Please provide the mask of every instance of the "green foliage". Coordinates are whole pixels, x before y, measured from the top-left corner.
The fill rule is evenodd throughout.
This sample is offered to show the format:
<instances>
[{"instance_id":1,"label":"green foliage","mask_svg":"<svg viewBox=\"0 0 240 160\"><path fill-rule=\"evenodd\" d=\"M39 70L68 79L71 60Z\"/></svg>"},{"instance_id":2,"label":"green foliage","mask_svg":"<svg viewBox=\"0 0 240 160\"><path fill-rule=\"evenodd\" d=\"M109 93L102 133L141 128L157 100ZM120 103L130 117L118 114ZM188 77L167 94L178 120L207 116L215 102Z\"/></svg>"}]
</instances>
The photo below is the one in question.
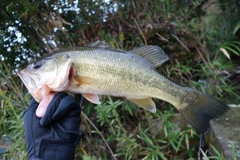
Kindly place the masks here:
<instances>
[{"instance_id":1,"label":"green foliage","mask_svg":"<svg viewBox=\"0 0 240 160\"><path fill-rule=\"evenodd\" d=\"M232 156L233 160L235 160L239 159L240 155L240 150L238 149L237 148L235 143L233 141L231 145L232 152Z\"/></svg>"},{"instance_id":2,"label":"green foliage","mask_svg":"<svg viewBox=\"0 0 240 160\"><path fill-rule=\"evenodd\" d=\"M11 141L8 154L2 155L4 159L26 159L26 155L22 117L22 112L29 102L30 95L25 95L26 91L15 74L19 66L35 61L38 57L49 53L57 48L72 46L85 46L98 39L104 40L112 46L116 48L128 50L144 44L152 44L160 46L170 56L170 61L157 69L167 77L180 84L190 86L220 99L227 103L229 102L238 104L240 91L239 86L239 66L240 44L239 39L240 26L239 19L240 13L238 0L211 0L207 1L199 0L188 1L182 0L177 1L167 0L138 1L134 0L127 1L123 0L113 1L107 3L103 0L97 1L57 1L53 0L39 1L22 0L18 1L8 1L4 0L1 5L0 16L0 36L2 40L0 44L1 51L0 56L1 61L0 68L1 87L0 94L1 105L0 112L0 137L9 137ZM182 130L170 120L176 112L168 109L173 107L160 101L156 101L158 109L156 115L138 108L130 102L104 97L101 105L95 106L91 104L86 105L83 110L87 116L82 116L83 122L81 130L86 134L81 141L77 151L77 158L86 160L91 159L178 159L196 158L197 146L191 143L199 136L189 127ZM213 149L216 156L211 158L224 159L223 154ZM233 145L233 159L237 159L239 153ZM212 159L205 155L204 159ZM18 34L22 35L19 40Z\"/></svg>"},{"instance_id":3,"label":"green foliage","mask_svg":"<svg viewBox=\"0 0 240 160\"><path fill-rule=\"evenodd\" d=\"M236 41L229 41L231 42L227 42L223 43L221 47L225 49L225 50L235 54L239 56L240 54L240 42ZM230 58L229 54L227 51L226 54L223 50L223 52L228 58L229 56L229 60Z\"/></svg>"},{"instance_id":4,"label":"green foliage","mask_svg":"<svg viewBox=\"0 0 240 160\"><path fill-rule=\"evenodd\" d=\"M194 150L189 150L189 143L192 139L197 137L197 134L189 128L187 130L181 131L174 123L170 121L174 114L173 110L169 111L161 112L159 110L157 114L153 114L145 111L143 112L145 116L144 118L137 121L128 118L132 113L137 114L141 114L132 111L128 112L126 109L124 112L123 108L132 108L132 104L123 102L119 100L113 101L111 97L104 97L106 98L102 104L95 107L97 120L95 121L99 122L100 128L104 129L104 133L107 138L108 145L116 149L113 156L116 156L117 159L167 159L174 156L176 154L183 151L184 146L187 145L188 155L194 154ZM152 120L156 118L160 119L156 123ZM101 155L97 155L96 159L97 158L101 158ZM103 134L98 131L93 133ZM193 132L192 136L188 135ZM88 144L93 142L89 141ZM158 126L160 128L155 128Z\"/></svg>"},{"instance_id":5,"label":"green foliage","mask_svg":"<svg viewBox=\"0 0 240 160\"><path fill-rule=\"evenodd\" d=\"M6 67L5 63L1 63L2 70L0 72L0 76L2 84L1 85L0 95L1 106L0 111L0 138L6 139L7 136L8 145L6 146L8 150L7 154L4 154L0 155L1 159L26 159L27 155L25 143L22 113L26 106L30 96L23 97L20 88L15 82L14 77L16 76L11 75Z\"/></svg>"}]
</instances>

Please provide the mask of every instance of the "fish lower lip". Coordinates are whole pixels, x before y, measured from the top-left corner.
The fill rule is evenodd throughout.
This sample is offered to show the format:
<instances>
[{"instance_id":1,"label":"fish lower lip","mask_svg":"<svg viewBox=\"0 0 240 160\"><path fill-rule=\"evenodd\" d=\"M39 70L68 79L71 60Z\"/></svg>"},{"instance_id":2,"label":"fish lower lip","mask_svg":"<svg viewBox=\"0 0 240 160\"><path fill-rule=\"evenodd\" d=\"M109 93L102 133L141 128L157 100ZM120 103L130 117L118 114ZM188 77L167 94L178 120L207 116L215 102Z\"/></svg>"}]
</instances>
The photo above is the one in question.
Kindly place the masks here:
<instances>
[{"instance_id":1,"label":"fish lower lip","mask_svg":"<svg viewBox=\"0 0 240 160\"><path fill-rule=\"evenodd\" d=\"M24 84L27 88L28 90L31 88L28 88L29 83L32 83L33 86L36 86L36 84L34 80L29 76L28 77L28 72L25 70L21 70L21 71L17 73L21 79Z\"/></svg>"},{"instance_id":2,"label":"fish lower lip","mask_svg":"<svg viewBox=\"0 0 240 160\"><path fill-rule=\"evenodd\" d=\"M25 72L25 70L22 70L17 73L20 78L23 79Z\"/></svg>"}]
</instances>

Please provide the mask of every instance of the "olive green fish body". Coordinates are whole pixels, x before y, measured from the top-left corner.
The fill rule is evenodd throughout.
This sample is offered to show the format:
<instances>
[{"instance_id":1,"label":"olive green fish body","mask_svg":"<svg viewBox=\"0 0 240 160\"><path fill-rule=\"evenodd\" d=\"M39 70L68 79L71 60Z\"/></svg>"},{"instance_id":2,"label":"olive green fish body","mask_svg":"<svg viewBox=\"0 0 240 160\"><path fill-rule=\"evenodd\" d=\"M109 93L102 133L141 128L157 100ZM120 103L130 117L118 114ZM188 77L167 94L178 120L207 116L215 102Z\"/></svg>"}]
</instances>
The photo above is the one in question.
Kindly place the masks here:
<instances>
[{"instance_id":1,"label":"olive green fish body","mask_svg":"<svg viewBox=\"0 0 240 160\"><path fill-rule=\"evenodd\" d=\"M115 51L99 49L92 49L94 50L76 51L63 52L71 57L72 57L72 65L75 71L74 75L70 81L70 86L65 90L73 92L103 95L109 95L125 97L130 98L132 97L137 98L142 98L151 97L164 100L174 105L180 103L182 99L187 95L187 91L182 87L172 82L165 78L155 71L152 65L144 59L136 55L129 53L120 53ZM92 82L86 83L81 83L81 79L85 80L86 78Z\"/></svg>"},{"instance_id":2,"label":"olive green fish body","mask_svg":"<svg viewBox=\"0 0 240 160\"><path fill-rule=\"evenodd\" d=\"M39 100L51 91L67 91L81 94L92 103L99 104L99 95L109 95L127 98L139 106L152 112L156 112L156 108L155 104L152 100L152 98L160 99L168 102L175 106L187 121L200 133L206 132L209 127L209 120L222 116L225 112L229 110L228 106L218 100L191 88L183 87L169 80L158 73L154 68L159 66L167 60L166 56L158 46L144 46L130 51L125 51L103 47L82 47L63 50L36 63L31 65L26 69L20 72L19 75L34 98Z\"/></svg>"}]
</instances>

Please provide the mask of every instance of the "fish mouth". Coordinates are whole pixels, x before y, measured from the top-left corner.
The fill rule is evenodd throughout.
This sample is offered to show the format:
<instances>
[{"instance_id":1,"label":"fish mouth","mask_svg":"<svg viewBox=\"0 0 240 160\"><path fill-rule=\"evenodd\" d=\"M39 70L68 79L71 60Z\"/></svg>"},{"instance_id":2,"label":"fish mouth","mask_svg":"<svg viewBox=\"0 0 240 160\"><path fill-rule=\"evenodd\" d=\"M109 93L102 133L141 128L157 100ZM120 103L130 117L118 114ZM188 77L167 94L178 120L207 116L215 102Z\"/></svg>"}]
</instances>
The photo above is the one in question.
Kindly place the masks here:
<instances>
[{"instance_id":1,"label":"fish mouth","mask_svg":"<svg viewBox=\"0 0 240 160\"><path fill-rule=\"evenodd\" d=\"M31 88L35 88L36 88L36 84L33 79L29 76L28 72L24 69L25 70L21 70L21 71L17 73L19 77L20 77L22 81L29 91L32 89ZM33 86L30 88L29 86Z\"/></svg>"},{"instance_id":2,"label":"fish mouth","mask_svg":"<svg viewBox=\"0 0 240 160\"><path fill-rule=\"evenodd\" d=\"M16 74L18 74L18 75L21 79L27 88L27 84L28 84L30 80L28 79L30 78L27 73L26 70L22 70Z\"/></svg>"}]
</instances>

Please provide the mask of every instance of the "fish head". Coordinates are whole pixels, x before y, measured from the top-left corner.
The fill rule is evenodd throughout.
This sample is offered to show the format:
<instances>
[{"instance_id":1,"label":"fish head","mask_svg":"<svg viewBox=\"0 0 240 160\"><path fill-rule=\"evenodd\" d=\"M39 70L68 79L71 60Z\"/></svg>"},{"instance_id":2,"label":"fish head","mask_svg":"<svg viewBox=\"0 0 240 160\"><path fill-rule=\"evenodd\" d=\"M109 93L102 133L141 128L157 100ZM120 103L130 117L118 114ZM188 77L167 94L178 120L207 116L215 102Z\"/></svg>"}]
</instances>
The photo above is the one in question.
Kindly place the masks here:
<instances>
[{"instance_id":1,"label":"fish head","mask_svg":"<svg viewBox=\"0 0 240 160\"><path fill-rule=\"evenodd\" d=\"M71 71L71 59L68 55L64 54L66 55L54 56L48 57L44 59L33 64L31 64L26 68L17 73L21 79L31 95L34 97L37 102L40 102L44 96L45 96L50 93L48 92L54 91L59 92L64 90L68 86L69 80L69 75Z\"/></svg>"}]
</instances>

